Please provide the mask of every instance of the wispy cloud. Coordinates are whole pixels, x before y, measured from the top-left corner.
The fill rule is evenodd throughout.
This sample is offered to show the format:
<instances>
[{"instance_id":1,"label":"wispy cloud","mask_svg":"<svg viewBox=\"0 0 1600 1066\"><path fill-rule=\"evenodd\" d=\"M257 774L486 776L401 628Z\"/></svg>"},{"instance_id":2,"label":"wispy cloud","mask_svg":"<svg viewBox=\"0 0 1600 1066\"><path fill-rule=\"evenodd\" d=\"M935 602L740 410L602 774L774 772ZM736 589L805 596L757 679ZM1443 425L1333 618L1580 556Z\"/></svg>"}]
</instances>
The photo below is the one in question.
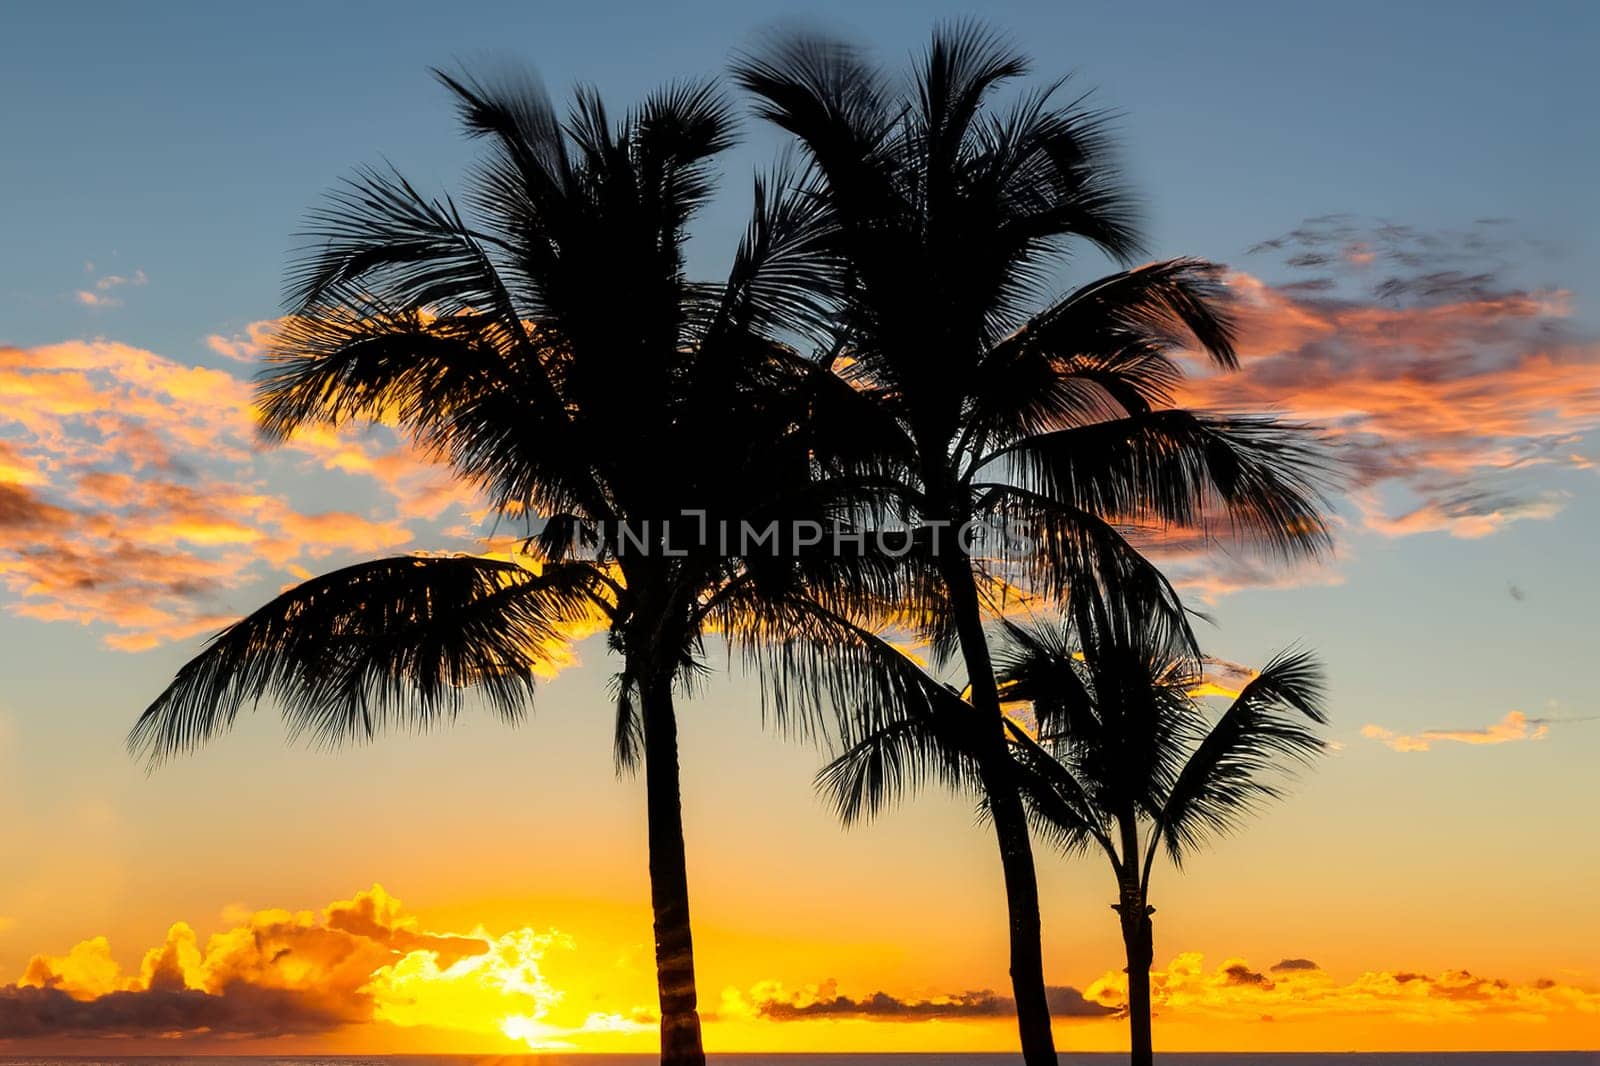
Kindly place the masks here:
<instances>
[{"instance_id":1,"label":"wispy cloud","mask_svg":"<svg viewBox=\"0 0 1600 1066\"><path fill-rule=\"evenodd\" d=\"M1436 232L1332 217L1313 221L1252 251L1278 256L1302 277L1272 285L1247 272L1231 276L1241 315L1241 371L1198 378L1187 388L1187 402L1222 410L1272 410L1325 427L1347 474L1356 517L1364 528L1389 537L1437 531L1460 537L1484 537L1516 521L1551 517L1564 507L1565 494L1527 478L1534 469L1589 469L1585 436L1600 427L1600 340L1581 331L1570 318L1570 293L1558 288L1532 289L1514 283L1514 258L1528 251L1502 222L1486 222L1461 232Z\"/></svg>"},{"instance_id":2,"label":"wispy cloud","mask_svg":"<svg viewBox=\"0 0 1600 1066\"><path fill-rule=\"evenodd\" d=\"M1518 285L1516 260L1540 250L1516 239L1509 224L1490 220L1460 232L1426 231L1329 216L1255 246L1250 267L1229 274L1240 330L1240 369L1216 373L1194 361L1178 400L1195 408L1234 413L1272 413L1322 429L1338 484L1333 521L1341 561L1354 556L1354 534L1403 537L1433 532L1466 539L1489 536L1516 522L1549 519L1564 510L1573 489L1551 475L1596 470L1590 437L1600 426L1600 341L1572 320L1568 291ZM1176 529L1135 534L1184 590L1208 601L1242 590L1340 584L1344 576L1335 564L1287 565L1240 549L1226 529ZM1267 272L1289 280L1264 281ZM1274 256L1277 266L1255 265Z\"/></svg>"},{"instance_id":3,"label":"wispy cloud","mask_svg":"<svg viewBox=\"0 0 1600 1066\"><path fill-rule=\"evenodd\" d=\"M418 544L417 522L461 517L478 506L472 493L382 427L359 433L309 432L273 453L258 447L249 382L226 371L185 364L154 352L110 341L73 341L29 349L0 348L0 582L12 595L11 611L37 619L98 625L109 646L131 651L205 632L232 617L229 591L340 557L358 557ZM309 468L349 478L340 508L308 508L294 488ZM428 547L470 546L470 541L429 543Z\"/></svg>"},{"instance_id":4,"label":"wispy cloud","mask_svg":"<svg viewBox=\"0 0 1600 1066\"><path fill-rule=\"evenodd\" d=\"M122 300L117 291L127 287L142 287L149 281L142 268L128 275L112 274L105 274L94 280L90 287L77 290L74 294L75 301L84 306L99 309L104 309L121 306ZM86 264L86 272L93 272L93 263Z\"/></svg>"},{"instance_id":5,"label":"wispy cloud","mask_svg":"<svg viewBox=\"0 0 1600 1066\"><path fill-rule=\"evenodd\" d=\"M1520 711L1512 710L1497 722L1484 727L1470 728L1431 729L1412 734L1402 734L1376 724L1362 726L1361 735L1379 741L1397 752L1426 752L1436 743L1451 742L1472 745L1492 745L1545 739L1553 723L1572 719L1530 718Z\"/></svg>"}]
</instances>

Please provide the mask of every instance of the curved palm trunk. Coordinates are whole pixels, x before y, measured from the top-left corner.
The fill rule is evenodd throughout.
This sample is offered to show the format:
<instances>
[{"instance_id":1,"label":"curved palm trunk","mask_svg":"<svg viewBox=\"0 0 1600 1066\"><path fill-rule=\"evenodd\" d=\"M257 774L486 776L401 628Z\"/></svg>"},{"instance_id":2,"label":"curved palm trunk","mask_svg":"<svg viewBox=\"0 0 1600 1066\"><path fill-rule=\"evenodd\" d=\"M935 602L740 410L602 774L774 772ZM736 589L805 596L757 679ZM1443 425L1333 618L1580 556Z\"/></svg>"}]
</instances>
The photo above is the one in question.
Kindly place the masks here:
<instances>
[{"instance_id":1,"label":"curved palm trunk","mask_svg":"<svg viewBox=\"0 0 1600 1066\"><path fill-rule=\"evenodd\" d=\"M1149 907L1135 901L1119 905L1127 963L1131 1060L1132 1066L1152 1066L1153 1056L1151 1021L1150 974L1153 958L1153 932Z\"/></svg>"},{"instance_id":2,"label":"curved palm trunk","mask_svg":"<svg viewBox=\"0 0 1600 1066\"><path fill-rule=\"evenodd\" d=\"M982 718L993 723L991 748L979 757L980 769L1000 853L1008 905L1010 972L1025 1066L1057 1066L1042 960L1042 935L1038 888L1026 815L1019 792L1009 772L999 695L971 564L963 554L940 557L971 689L973 706Z\"/></svg>"},{"instance_id":3,"label":"curved palm trunk","mask_svg":"<svg viewBox=\"0 0 1600 1066\"><path fill-rule=\"evenodd\" d=\"M675 713L669 679L648 681L641 689L647 804L649 860L660 1012L661 1063L665 1066L705 1066L697 1004L680 790Z\"/></svg>"}]
</instances>

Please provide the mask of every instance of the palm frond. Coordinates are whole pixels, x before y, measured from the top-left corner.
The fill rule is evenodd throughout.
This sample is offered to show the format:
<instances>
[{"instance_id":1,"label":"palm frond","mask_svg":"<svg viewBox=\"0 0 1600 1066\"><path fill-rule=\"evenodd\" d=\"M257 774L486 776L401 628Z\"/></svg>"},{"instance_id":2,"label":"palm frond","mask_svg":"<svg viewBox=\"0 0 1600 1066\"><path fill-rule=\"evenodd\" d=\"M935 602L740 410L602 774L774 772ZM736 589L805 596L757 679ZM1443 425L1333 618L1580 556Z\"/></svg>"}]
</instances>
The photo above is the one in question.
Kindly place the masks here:
<instances>
[{"instance_id":1,"label":"palm frond","mask_svg":"<svg viewBox=\"0 0 1600 1066\"><path fill-rule=\"evenodd\" d=\"M568 629L596 609L588 566L553 567L538 575L518 565L473 557L402 556L358 564L301 583L216 635L144 712L128 737L129 748L153 765L174 754L188 752L232 726L242 708L270 697L279 704L292 734L308 733L324 744L366 738L394 726L427 728L456 717L470 688L499 716L514 723L527 712L537 669L568 640Z\"/></svg>"},{"instance_id":2,"label":"palm frond","mask_svg":"<svg viewBox=\"0 0 1600 1066\"><path fill-rule=\"evenodd\" d=\"M1147 357L1134 366L1160 368L1161 376L1133 393L1146 403L1169 395L1175 368L1148 361L1149 353L1180 349L1192 342L1216 364L1227 369L1236 366L1236 325L1230 310L1231 296L1222 281L1223 268L1201 260L1180 257L1118 272L1081 287L1033 317L1017 331L993 347L984 361L986 368L1006 369L1032 352L1061 360L1098 360L1128 352Z\"/></svg>"},{"instance_id":3,"label":"palm frond","mask_svg":"<svg viewBox=\"0 0 1600 1066\"><path fill-rule=\"evenodd\" d=\"M934 719L918 716L895 719L850 739L847 749L828 763L816 776L817 789L830 800L842 823L848 826L876 816L934 780L954 792L975 795L980 789L978 769L970 753L955 738L942 735Z\"/></svg>"},{"instance_id":4,"label":"palm frond","mask_svg":"<svg viewBox=\"0 0 1600 1066\"><path fill-rule=\"evenodd\" d=\"M831 187L850 181L850 174L865 178L871 172L862 168L873 160L878 146L896 118L884 79L859 50L839 40L816 34L801 33L775 37L760 51L740 56L733 65L733 81L756 98L756 115L792 133L825 174Z\"/></svg>"},{"instance_id":5,"label":"palm frond","mask_svg":"<svg viewBox=\"0 0 1600 1066\"><path fill-rule=\"evenodd\" d=\"M1098 515L1209 531L1221 518L1240 539L1285 556L1321 554L1331 542L1320 502L1329 477L1325 460L1308 438L1309 429L1267 417L1215 417L1182 410L1163 410L1036 435L1007 446L983 458L979 468L1000 462L1031 490Z\"/></svg>"},{"instance_id":6,"label":"palm frond","mask_svg":"<svg viewBox=\"0 0 1600 1066\"><path fill-rule=\"evenodd\" d=\"M303 236L308 242L289 271L286 301L291 313L302 314L319 307L342 308L396 307L432 310L440 315L475 310L499 314L507 328L519 321L514 303L489 250L501 245L497 238L472 229L449 198L428 199L399 173L364 167L328 196L325 206L313 212Z\"/></svg>"},{"instance_id":7,"label":"palm frond","mask_svg":"<svg viewBox=\"0 0 1600 1066\"><path fill-rule=\"evenodd\" d=\"M838 266L829 248L832 222L814 176L782 162L768 175L755 177L753 214L736 252L716 319L708 333L718 337L731 330L786 330L815 333L821 330L824 316L837 288Z\"/></svg>"},{"instance_id":8,"label":"palm frond","mask_svg":"<svg viewBox=\"0 0 1600 1066\"><path fill-rule=\"evenodd\" d=\"M1039 737L1047 744L1066 739L1093 744L1102 732L1093 690L1083 674L1070 625L1063 621L1057 624L1042 622L1026 626L1013 621L1002 623L1004 639L995 652L995 666L1003 700L1027 702L1031 706Z\"/></svg>"},{"instance_id":9,"label":"palm frond","mask_svg":"<svg viewBox=\"0 0 1600 1066\"><path fill-rule=\"evenodd\" d=\"M803 589L773 594L752 585L742 594L719 601L711 617L762 682L764 712L779 723L822 724L831 718L838 737L870 732L910 716L930 721L953 716L960 697L879 632L808 595Z\"/></svg>"},{"instance_id":10,"label":"palm frond","mask_svg":"<svg viewBox=\"0 0 1600 1066\"><path fill-rule=\"evenodd\" d=\"M994 243L1016 258L1021 271L1014 293L1035 292L1045 275L1043 259L1062 250L1064 240L1088 240L1113 259L1125 263L1143 248L1136 204L1116 163L1112 112L1087 106L1088 92L1060 104L1057 95L1067 80L1063 78L1022 96L1008 110L975 127L970 162L973 186L993 208L995 224Z\"/></svg>"},{"instance_id":11,"label":"palm frond","mask_svg":"<svg viewBox=\"0 0 1600 1066\"><path fill-rule=\"evenodd\" d=\"M1325 723L1322 670L1309 651L1289 651L1276 656L1246 687L1203 737L1177 777L1164 801L1157 833L1173 862L1180 866L1186 853L1214 838L1237 829L1244 818L1265 802L1282 796L1279 780L1297 764L1305 764L1326 749L1326 739L1311 726Z\"/></svg>"},{"instance_id":12,"label":"palm frond","mask_svg":"<svg viewBox=\"0 0 1600 1066\"><path fill-rule=\"evenodd\" d=\"M1161 569L1136 548L1128 536L1138 528L1123 528L1087 509L1030 490L1003 483L980 483L974 487L980 494L973 513L998 528L993 547L984 551L984 565L995 567L1019 589L1059 601L1074 588L1093 589L1120 617L1138 617L1159 624L1175 639L1193 644L1190 613Z\"/></svg>"},{"instance_id":13,"label":"palm frond","mask_svg":"<svg viewBox=\"0 0 1600 1066\"><path fill-rule=\"evenodd\" d=\"M926 143L929 174L955 174L970 129L987 95L1002 83L1027 74L1030 65L1027 58L1006 45L996 33L974 20L960 20L936 28L927 50L913 73L920 121L919 132Z\"/></svg>"},{"instance_id":14,"label":"palm frond","mask_svg":"<svg viewBox=\"0 0 1600 1066\"><path fill-rule=\"evenodd\" d=\"M352 421L380 421L403 427L428 455L453 467L463 478L488 490L496 507L514 503L555 511L581 507L603 511L604 506L546 370L558 357L559 340L534 329L509 339L495 317L468 313L436 318L414 310L362 316L333 311L290 317L281 330L258 378L256 392L262 432L270 441L283 441L310 425L341 426Z\"/></svg>"},{"instance_id":15,"label":"palm frond","mask_svg":"<svg viewBox=\"0 0 1600 1066\"><path fill-rule=\"evenodd\" d=\"M1014 724L1008 723L1011 742L1011 754L1015 779L1032 823L1059 851L1070 857L1081 855L1092 846L1099 846L1116 865L1121 861L1107 832L1108 816L1097 804L1091 789L1078 779L1069 767L1051 756L1049 752Z\"/></svg>"},{"instance_id":16,"label":"palm frond","mask_svg":"<svg viewBox=\"0 0 1600 1066\"><path fill-rule=\"evenodd\" d=\"M636 772L642 764L644 743L643 719L636 699L638 685L631 674L625 671L613 677L612 684L616 702L613 743L613 756L614 768L619 776Z\"/></svg>"},{"instance_id":17,"label":"palm frond","mask_svg":"<svg viewBox=\"0 0 1600 1066\"><path fill-rule=\"evenodd\" d=\"M652 92L631 119L634 162L640 173L644 190L657 207L659 232L664 245L676 245L681 239L683 226L709 197L715 184L708 160L735 144L733 108L714 81L704 80L674 83Z\"/></svg>"}]
</instances>

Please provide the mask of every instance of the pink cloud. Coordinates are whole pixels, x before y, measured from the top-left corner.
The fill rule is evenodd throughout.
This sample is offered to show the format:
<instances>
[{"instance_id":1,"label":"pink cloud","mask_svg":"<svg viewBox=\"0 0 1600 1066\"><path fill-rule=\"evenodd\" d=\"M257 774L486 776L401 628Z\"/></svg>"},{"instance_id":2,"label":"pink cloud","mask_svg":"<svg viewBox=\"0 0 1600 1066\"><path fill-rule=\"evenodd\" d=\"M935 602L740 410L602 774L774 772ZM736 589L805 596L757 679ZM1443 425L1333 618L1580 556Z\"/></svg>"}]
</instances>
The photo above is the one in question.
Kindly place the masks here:
<instances>
[{"instance_id":1,"label":"pink cloud","mask_svg":"<svg viewBox=\"0 0 1600 1066\"><path fill-rule=\"evenodd\" d=\"M256 582L282 583L282 572L305 572L298 562L321 564L336 556L357 557L406 548L418 539L411 523L476 507L474 497L393 433L381 427L352 434L312 433L276 451L263 450L257 440L250 384L229 372L190 365L129 345L97 339L30 348L0 348L0 585L10 594L9 610L24 617L97 626L106 645L128 651L194 636L232 620L242 588ZM316 469L351 482L337 509L308 505L299 486Z\"/></svg>"},{"instance_id":2,"label":"pink cloud","mask_svg":"<svg viewBox=\"0 0 1600 1066\"><path fill-rule=\"evenodd\" d=\"M1570 320L1570 294L1560 289L1526 289L1513 284L1502 261L1507 238L1476 230L1463 234L1424 234L1393 226L1364 230L1350 221L1329 218L1257 247L1290 253L1289 265L1318 272L1310 279L1274 286L1241 271L1229 280L1240 301L1241 369L1235 374L1202 374L1188 383L1182 400L1194 406L1237 411L1271 410L1324 427L1345 467L1360 527L1389 537L1436 531L1462 537L1484 537L1515 521L1550 517L1561 510L1567 495L1531 478L1533 472L1588 469L1593 461L1582 453L1586 435L1600 428L1600 340L1579 333Z\"/></svg>"}]
</instances>

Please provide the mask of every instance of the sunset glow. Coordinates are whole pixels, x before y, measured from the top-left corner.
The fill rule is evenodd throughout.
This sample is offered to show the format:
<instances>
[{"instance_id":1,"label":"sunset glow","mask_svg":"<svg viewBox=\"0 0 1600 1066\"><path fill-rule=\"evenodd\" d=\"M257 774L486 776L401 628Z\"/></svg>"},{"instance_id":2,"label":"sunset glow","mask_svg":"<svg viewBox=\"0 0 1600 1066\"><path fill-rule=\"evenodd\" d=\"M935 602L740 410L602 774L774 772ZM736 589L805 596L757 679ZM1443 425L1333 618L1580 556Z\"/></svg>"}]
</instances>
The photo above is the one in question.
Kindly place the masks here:
<instances>
[{"instance_id":1,"label":"sunset glow","mask_svg":"<svg viewBox=\"0 0 1600 1066\"><path fill-rule=\"evenodd\" d=\"M22 1009L31 1009L79 1040L112 1030L147 1048L182 1034L208 1050L315 1047L328 1038L375 1053L438 1046L482 1051L541 1050L639 1051L653 1046L655 1016L652 1006L614 995L615 965L586 951L579 939L555 930L429 932L381 885L315 911L260 910L202 938L187 922L174 923L162 944L145 951L136 970L124 971L105 936L83 940L60 956L35 955L12 987L0 990L0 1020L14 1028ZM1486 1038L1514 1047L1581 1047L1600 1015L1600 992L1555 977L1520 983L1457 969L1428 974L1403 970L1332 974L1307 958L1286 958L1260 969L1241 957L1214 961L1188 951L1176 955L1154 975L1161 1030L1195 1049L1234 1047L1264 1019L1280 1025L1280 1048L1314 1048L1354 1017L1381 1039L1357 1047L1466 1047ZM775 1046L839 1050L996 1049L1007 1046L1008 1002L995 990L892 990L830 978L798 986L771 979L723 989L707 1021L722 1046L735 1051ZM1127 979L1115 969L1057 997L1062 1039L1084 1048L1115 1048Z\"/></svg>"},{"instance_id":2,"label":"sunset glow","mask_svg":"<svg viewBox=\"0 0 1600 1066\"><path fill-rule=\"evenodd\" d=\"M1594 227L1593 4L1154 5L745 3L255 5L17 2L0 11L0 553L0 1066L57 1057L473 1055L630 1053L688 1066L720 1053L997 1053L1032 1066L1075 1052L1253 1052L1589 1052L1600 1046L1600 714L1593 669L1600 587L1600 236ZM714 541L738 524L776 531L761 551Z\"/></svg>"}]
</instances>

